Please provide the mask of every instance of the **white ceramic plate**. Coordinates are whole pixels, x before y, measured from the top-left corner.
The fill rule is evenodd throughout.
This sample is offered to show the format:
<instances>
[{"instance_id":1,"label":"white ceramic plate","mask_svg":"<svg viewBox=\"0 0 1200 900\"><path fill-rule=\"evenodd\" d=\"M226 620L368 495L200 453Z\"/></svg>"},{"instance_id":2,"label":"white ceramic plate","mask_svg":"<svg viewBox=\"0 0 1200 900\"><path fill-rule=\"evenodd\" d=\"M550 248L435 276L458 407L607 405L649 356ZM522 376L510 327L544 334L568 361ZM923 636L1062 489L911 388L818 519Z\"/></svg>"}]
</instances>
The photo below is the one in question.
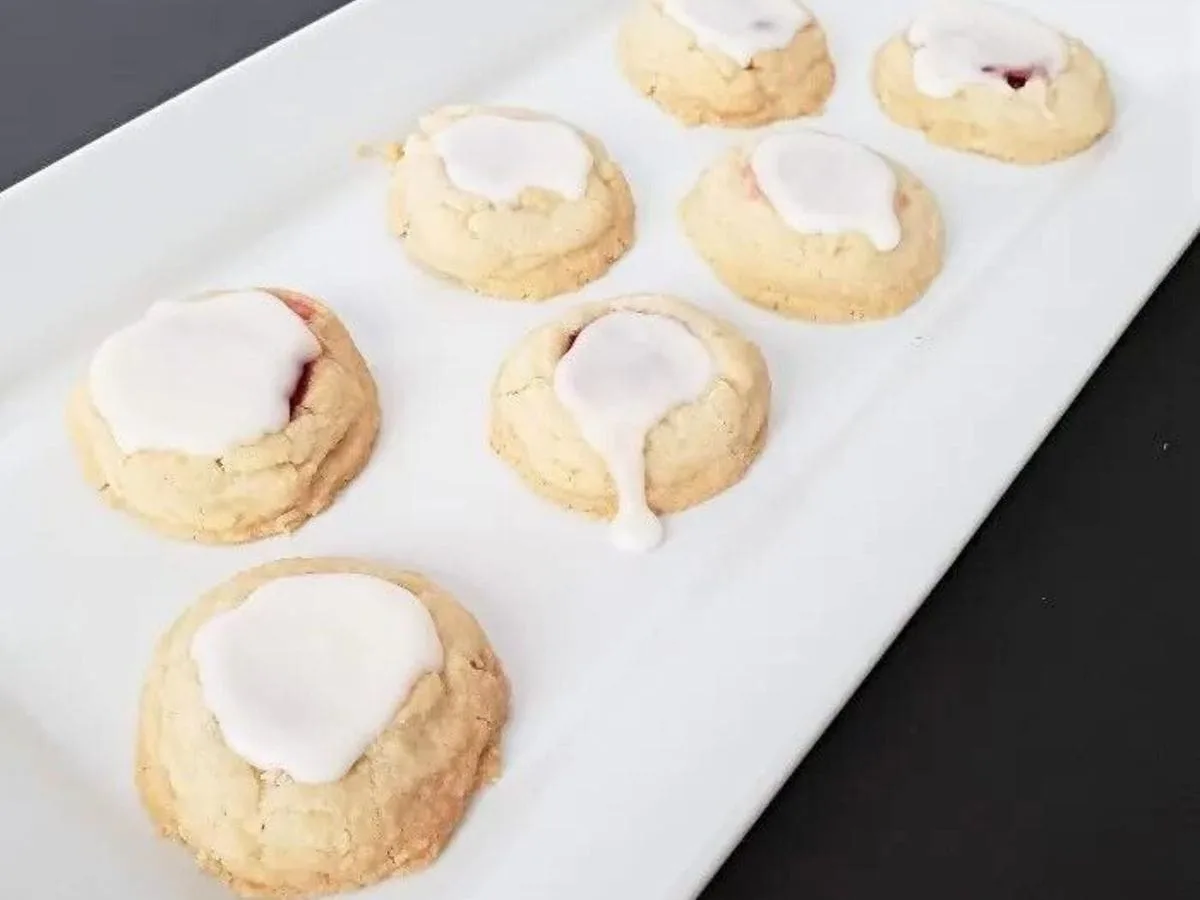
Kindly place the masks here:
<instances>
[{"instance_id":1,"label":"white ceramic plate","mask_svg":"<svg viewBox=\"0 0 1200 900\"><path fill-rule=\"evenodd\" d=\"M516 697L504 779L480 798L446 856L427 873L368 891L378 898L683 898L695 893L888 645L1107 350L1198 226L1196 20L1187 0L1031 0L1045 18L1085 38L1109 64L1120 107L1118 129L1094 151L1065 164L1030 171L936 149L884 120L866 81L871 53L913 10L883 0L811 0L830 34L840 85L819 127L869 142L915 169L942 201L950 235L946 271L925 300L898 320L860 327L818 327L783 320L739 302L715 283L675 227L675 204L703 166L743 133L680 130L621 81L611 56L616 14L601 0L413 3L360 0L0 195L0 468L5 596L0 603L0 765L7 892L24 897L217 898L224 890L196 873L183 851L154 839L131 787L132 740L139 683L155 637L199 593L243 567L278 556L351 553L420 568L445 584L478 614L510 671ZM776 385L770 443L744 485L670 522L668 544L645 558L617 554L602 528L533 498L488 451L484 435L489 382L502 355L529 327L561 314L576 298L531 307L473 297L416 273L383 228L384 169L354 156L357 142L402 137L422 110L445 101L507 103L553 110L602 137L630 177L639 207L639 243L611 275L582 293L593 298L646 290L683 294L733 320L765 349ZM293 536L230 550L162 541L104 506L81 483L64 434L61 410L92 344L154 299L194 289L267 283L293 286L331 302L356 336L381 385L386 427L372 465L333 508Z\"/></svg>"}]
</instances>

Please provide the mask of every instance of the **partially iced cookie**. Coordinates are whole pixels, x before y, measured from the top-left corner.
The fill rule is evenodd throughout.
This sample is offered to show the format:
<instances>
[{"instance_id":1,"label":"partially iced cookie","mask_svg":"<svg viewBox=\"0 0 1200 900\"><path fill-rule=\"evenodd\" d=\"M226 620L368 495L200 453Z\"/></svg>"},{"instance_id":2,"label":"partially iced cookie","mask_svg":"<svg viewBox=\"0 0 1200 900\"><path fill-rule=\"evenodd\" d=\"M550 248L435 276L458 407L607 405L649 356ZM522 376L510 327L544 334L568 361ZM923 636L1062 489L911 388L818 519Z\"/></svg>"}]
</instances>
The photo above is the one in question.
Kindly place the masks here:
<instances>
[{"instance_id":1,"label":"partially iced cookie","mask_svg":"<svg viewBox=\"0 0 1200 900\"><path fill-rule=\"evenodd\" d=\"M381 419L375 384L348 332L332 312L313 299L285 290L250 290L211 294L183 301L156 303L136 322L106 339L92 358L86 381L73 393L67 419L86 478L110 504L134 514L164 535L213 543L236 543L290 531L326 508L369 459Z\"/></svg>"},{"instance_id":2,"label":"partially iced cookie","mask_svg":"<svg viewBox=\"0 0 1200 900\"><path fill-rule=\"evenodd\" d=\"M634 204L626 179L598 140L553 117L525 110L448 107L422 118L418 131L407 139L394 171L389 206L391 228L402 239L411 258L425 268L481 293L511 299L538 300L573 291L604 274L628 249L634 237Z\"/></svg>"},{"instance_id":3,"label":"partially iced cookie","mask_svg":"<svg viewBox=\"0 0 1200 900\"><path fill-rule=\"evenodd\" d=\"M1083 152L1108 131L1114 118L1114 101L1103 66L1086 45L1015 9L977 0L941 0L917 18L905 33L892 39L877 54L874 69L875 92L884 111L899 124L922 131L935 143L1016 163L1041 164Z\"/></svg>"},{"instance_id":4,"label":"partially iced cookie","mask_svg":"<svg viewBox=\"0 0 1200 900\"><path fill-rule=\"evenodd\" d=\"M739 481L761 451L766 435L771 384L762 353L728 324L675 298L656 296L635 296L581 307L562 320L535 330L512 351L501 367L492 392L491 444L496 453L513 467L533 490L564 507L611 520L612 541L625 550L649 550L660 542L664 533L657 514L679 511L703 502Z\"/></svg>"},{"instance_id":5,"label":"partially iced cookie","mask_svg":"<svg viewBox=\"0 0 1200 900\"><path fill-rule=\"evenodd\" d=\"M688 125L709 124L744 128L820 112L833 89L836 73L821 26L810 11L795 0L641 0L621 28L618 49L620 65L629 81L671 115Z\"/></svg>"},{"instance_id":6,"label":"partially iced cookie","mask_svg":"<svg viewBox=\"0 0 1200 900\"><path fill-rule=\"evenodd\" d=\"M213 589L184 613L160 641L146 677L141 699L136 754L136 783L144 805L163 834L189 847L201 866L244 896L312 896L361 887L432 862L449 840L474 793L498 775L500 735L508 715L508 683L480 625L454 599L421 576L353 559L291 559L258 566Z\"/></svg>"},{"instance_id":7,"label":"partially iced cookie","mask_svg":"<svg viewBox=\"0 0 1200 900\"><path fill-rule=\"evenodd\" d=\"M942 218L931 192L906 169L857 143L813 130L771 135L748 147L731 149L704 173L680 205L681 222L691 241L722 281L744 298L781 313L818 322L844 322L883 318L900 313L918 299L941 270L943 243Z\"/></svg>"}]
</instances>

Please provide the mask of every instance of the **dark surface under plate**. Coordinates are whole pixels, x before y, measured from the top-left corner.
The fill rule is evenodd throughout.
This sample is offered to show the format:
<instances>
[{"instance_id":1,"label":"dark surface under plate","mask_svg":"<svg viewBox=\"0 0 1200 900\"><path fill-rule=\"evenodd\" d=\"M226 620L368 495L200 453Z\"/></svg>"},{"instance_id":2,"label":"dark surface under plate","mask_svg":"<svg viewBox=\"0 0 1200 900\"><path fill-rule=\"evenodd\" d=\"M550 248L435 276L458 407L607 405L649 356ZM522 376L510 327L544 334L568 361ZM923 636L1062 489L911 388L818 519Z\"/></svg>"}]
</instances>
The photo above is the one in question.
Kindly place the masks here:
<instances>
[{"instance_id":1,"label":"dark surface under plate","mask_svg":"<svg viewBox=\"0 0 1200 900\"><path fill-rule=\"evenodd\" d=\"M704 900L909 897L984 900L991 898L1200 898L1200 728L1197 724L1200 646L1200 248L1190 249L931 597L705 892ZM343 3L335 0L5 0L0 5L0 188Z\"/></svg>"}]
</instances>

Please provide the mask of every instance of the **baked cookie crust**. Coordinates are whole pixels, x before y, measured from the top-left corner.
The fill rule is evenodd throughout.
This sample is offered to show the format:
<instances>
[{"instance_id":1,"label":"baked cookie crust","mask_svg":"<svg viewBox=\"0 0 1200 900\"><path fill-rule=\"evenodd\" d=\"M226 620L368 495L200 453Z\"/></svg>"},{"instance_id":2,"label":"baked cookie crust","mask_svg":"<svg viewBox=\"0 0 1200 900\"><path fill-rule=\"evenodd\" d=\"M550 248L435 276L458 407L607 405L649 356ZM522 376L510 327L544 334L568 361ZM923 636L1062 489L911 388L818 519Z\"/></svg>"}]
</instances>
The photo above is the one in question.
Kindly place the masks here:
<instances>
[{"instance_id":1,"label":"baked cookie crust","mask_svg":"<svg viewBox=\"0 0 1200 900\"><path fill-rule=\"evenodd\" d=\"M588 146L594 161L584 196L575 201L541 188L526 188L514 206L497 206L486 198L459 190L450 180L430 138L440 130L465 117L484 113L516 119L558 121L554 117L520 109L459 106L443 108L422 118L418 129L406 142L393 170L388 206L390 229L402 239L410 259L423 269L482 294L513 300L537 301L575 290L603 275L631 247L635 232L634 200L625 177L599 140L574 128Z\"/></svg>"},{"instance_id":2,"label":"baked cookie crust","mask_svg":"<svg viewBox=\"0 0 1200 900\"><path fill-rule=\"evenodd\" d=\"M144 805L163 835L187 846L202 867L245 897L313 896L366 886L389 876L421 868L435 859L452 835L475 791L498 776L500 735L508 714L509 688L500 665L478 623L452 597L421 576L356 559L284 559L243 572L203 596L177 620L156 648L143 688L136 747L135 782ZM190 651L192 637L207 620L242 603L257 588L273 579L313 573L359 573L387 580L412 592L428 608L445 651L443 670L421 677L389 725L341 780L326 785L298 784L282 772L257 770L230 750L205 702Z\"/></svg>"},{"instance_id":3,"label":"baked cookie crust","mask_svg":"<svg viewBox=\"0 0 1200 900\"><path fill-rule=\"evenodd\" d=\"M490 444L499 457L509 464L532 490L556 504L598 518L612 518L617 510L617 494L603 459L584 439L575 420L554 392L554 370L581 329L611 311L623 310L669 316L682 324L706 346L712 358L716 375L701 399L672 409L647 435L645 446L646 498L655 513L673 513L697 505L739 482L761 451L766 438L771 386L766 363L759 349L727 323L679 299L654 295L642 295L582 306L560 320L538 328L519 343L503 362L493 387Z\"/></svg>"},{"instance_id":4,"label":"baked cookie crust","mask_svg":"<svg viewBox=\"0 0 1200 900\"><path fill-rule=\"evenodd\" d=\"M966 86L949 98L933 98L918 91L913 76L914 50L904 35L897 35L878 51L873 66L873 89L884 112L897 124L923 132L933 144L980 154L1012 163L1038 165L1070 157L1086 150L1110 130L1115 116L1114 100L1103 64L1085 44L1067 37L1067 67L1049 82L1034 79L1019 90L1007 91L984 84Z\"/></svg>"},{"instance_id":5,"label":"baked cookie crust","mask_svg":"<svg viewBox=\"0 0 1200 900\"><path fill-rule=\"evenodd\" d=\"M879 251L865 235L855 232L836 234L803 234L789 227L759 190L750 162L753 147L732 149L705 171L679 207L682 225L693 245L723 283L748 301L788 316L824 323L843 323L885 318L898 314L918 300L941 270L944 240L942 219L933 195L912 173L890 161L898 179L894 206L901 228L901 243L893 251Z\"/></svg>"},{"instance_id":6,"label":"baked cookie crust","mask_svg":"<svg viewBox=\"0 0 1200 900\"><path fill-rule=\"evenodd\" d=\"M86 480L112 507L132 513L159 533L174 538L224 544L249 541L292 531L328 507L340 491L367 465L381 421L375 382L347 330L332 312L316 300L291 290L266 289L302 316L321 346L321 353L307 368L295 397L292 418L283 430L213 458L170 451L123 452L90 398L86 382L75 389L68 405L67 424Z\"/></svg>"},{"instance_id":7,"label":"baked cookie crust","mask_svg":"<svg viewBox=\"0 0 1200 900\"><path fill-rule=\"evenodd\" d=\"M815 19L799 31L787 48L756 53L747 68L720 52L700 47L691 32L664 12L661 0L640 0L620 29L617 52L620 68L633 86L686 126L708 125L747 128L821 112L834 87L836 76L823 29Z\"/></svg>"}]
</instances>

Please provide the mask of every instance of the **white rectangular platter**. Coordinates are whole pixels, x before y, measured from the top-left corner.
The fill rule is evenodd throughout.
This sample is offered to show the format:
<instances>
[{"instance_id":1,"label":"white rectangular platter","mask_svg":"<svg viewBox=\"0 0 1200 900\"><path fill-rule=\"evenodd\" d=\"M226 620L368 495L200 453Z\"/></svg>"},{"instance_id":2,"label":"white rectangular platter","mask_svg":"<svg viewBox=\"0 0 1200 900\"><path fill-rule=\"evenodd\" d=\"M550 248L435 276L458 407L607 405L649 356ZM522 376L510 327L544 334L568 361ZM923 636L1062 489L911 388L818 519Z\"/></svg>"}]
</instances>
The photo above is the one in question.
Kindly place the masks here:
<instances>
[{"instance_id":1,"label":"white rectangular platter","mask_svg":"<svg viewBox=\"0 0 1200 900\"><path fill-rule=\"evenodd\" d=\"M239 569L274 557L342 554L377 558L428 572L479 615L507 668L515 691L504 778L480 797L444 858L428 872L366 892L388 900L693 897L905 623L1200 224L1198 22L1189 0L1025 0L1024 5L1089 42L1109 66L1121 113L1116 131L1092 152L1067 163L1029 171L935 149L884 120L866 81L871 52L915 11L906 0L813 0L839 67L839 88L818 127L868 142L910 166L940 198L949 230L946 271L923 302L887 324L826 328L783 320L738 301L715 282L676 228L675 205L704 165L745 133L679 129L621 81L611 52L618 10L598 0L357 1L0 195L0 468L5 596L0 601L0 775L6 895L45 898L221 898L225 889L197 874L183 852L154 838L131 789L132 741L140 680L155 638L193 598ZM597 134L628 173L638 205L638 242L629 256L581 297L659 290L684 296L729 318L764 348L775 382L771 440L744 484L668 523L668 543L650 556L618 555L602 528L531 497L486 447L487 390L500 358L528 329L569 309L579 297L531 307L474 297L415 272L383 226L384 167L354 155L358 142L402 138L422 111L444 102L502 103L550 110ZM91 346L154 299L199 288L284 284L326 299L354 333L381 387L385 424L372 465L333 508L293 536L231 549L166 542L106 508L84 487L68 450L61 410Z\"/></svg>"}]
</instances>

